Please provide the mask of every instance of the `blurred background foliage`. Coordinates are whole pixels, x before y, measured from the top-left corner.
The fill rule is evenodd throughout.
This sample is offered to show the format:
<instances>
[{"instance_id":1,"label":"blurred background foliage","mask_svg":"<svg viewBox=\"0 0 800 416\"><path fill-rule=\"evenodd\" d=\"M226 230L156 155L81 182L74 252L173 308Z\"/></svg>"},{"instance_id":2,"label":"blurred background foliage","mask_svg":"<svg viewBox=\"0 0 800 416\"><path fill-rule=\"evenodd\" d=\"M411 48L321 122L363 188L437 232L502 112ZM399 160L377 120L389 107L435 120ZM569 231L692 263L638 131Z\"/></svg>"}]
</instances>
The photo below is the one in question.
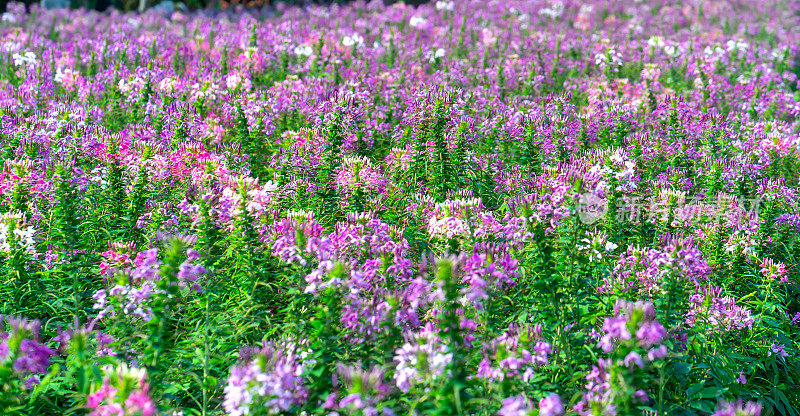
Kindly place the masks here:
<instances>
[{"instance_id":1,"label":"blurred background foliage","mask_svg":"<svg viewBox=\"0 0 800 416\"><path fill-rule=\"evenodd\" d=\"M22 0L27 5L40 4L49 8L60 8L67 7L92 9L102 11L113 8L123 11L141 11L151 7L166 11L181 10L225 10L238 7L253 8L258 8L274 6L280 3L289 5L328 4L342 4L351 2L352 0L40 0L39 0ZM403 2L410 5L417 5L425 3L430 0L408 0ZM0 11L4 12L7 1L0 0ZM397 0L381 0L386 4L397 3Z\"/></svg>"}]
</instances>

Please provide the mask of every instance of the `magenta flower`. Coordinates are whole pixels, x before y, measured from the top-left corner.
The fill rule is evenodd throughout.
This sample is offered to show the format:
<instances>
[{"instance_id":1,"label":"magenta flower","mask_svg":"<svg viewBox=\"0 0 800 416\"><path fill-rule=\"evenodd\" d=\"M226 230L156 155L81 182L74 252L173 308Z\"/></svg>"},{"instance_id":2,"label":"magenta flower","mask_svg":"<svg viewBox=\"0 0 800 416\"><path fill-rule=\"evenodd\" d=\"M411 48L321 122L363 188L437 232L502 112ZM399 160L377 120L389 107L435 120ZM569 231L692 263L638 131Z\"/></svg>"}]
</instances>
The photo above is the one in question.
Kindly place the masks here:
<instances>
[{"instance_id":1,"label":"magenta flower","mask_svg":"<svg viewBox=\"0 0 800 416\"><path fill-rule=\"evenodd\" d=\"M532 406L529 400L520 394L520 395L510 397L502 400L502 408L498 411L498 416L528 416L533 410Z\"/></svg>"},{"instance_id":2,"label":"magenta flower","mask_svg":"<svg viewBox=\"0 0 800 416\"><path fill-rule=\"evenodd\" d=\"M539 407L539 416L554 416L559 415L564 413L564 407L561 401L561 399L557 394L553 393L540 400L538 405Z\"/></svg>"},{"instance_id":3,"label":"magenta flower","mask_svg":"<svg viewBox=\"0 0 800 416\"><path fill-rule=\"evenodd\" d=\"M761 416L762 404L753 401L745 403L739 400L735 402L720 401L717 406L715 412L710 416Z\"/></svg>"}]
</instances>

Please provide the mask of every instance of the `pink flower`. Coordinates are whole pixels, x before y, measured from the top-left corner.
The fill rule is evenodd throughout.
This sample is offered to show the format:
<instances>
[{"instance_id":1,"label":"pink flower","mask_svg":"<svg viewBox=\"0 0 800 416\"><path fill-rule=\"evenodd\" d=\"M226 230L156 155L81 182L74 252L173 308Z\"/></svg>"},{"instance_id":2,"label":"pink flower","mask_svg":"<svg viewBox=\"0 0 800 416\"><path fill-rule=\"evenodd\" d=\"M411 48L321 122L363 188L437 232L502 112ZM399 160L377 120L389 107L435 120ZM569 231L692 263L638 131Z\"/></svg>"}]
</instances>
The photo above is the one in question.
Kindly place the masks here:
<instances>
[{"instance_id":1,"label":"pink flower","mask_svg":"<svg viewBox=\"0 0 800 416\"><path fill-rule=\"evenodd\" d=\"M564 408L560 398L557 394L553 393L544 398L539 401L539 416L552 416L559 415L564 413Z\"/></svg>"},{"instance_id":2,"label":"pink flower","mask_svg":"<svg viewBox=\"0 0 800 416\"><path fill-rule=\"evenodd\" d=\"M770 347L768 351L768 356L772 356L774 354L778 356L781 360L785 360L785 357L788 357L788 353L785 350L785 346L786 345L773 343Z\"/></svg>"},{"instance_id":3,"label":"pink flower","mask_svg":"<svg viewBox=\"0 0 800 416\"><path fill-rule=\"evenodd\" d=\"M787 282L786 272L787 272L785 264L773 260L769 258L765 258L762 262L761 267L761 273L763 273L768 280L778 280L782 282Z\"/></svg>"},{"instance_id":4,"label":"pink flower","mask_svg":"<svg viewBox=\"0 0 800 416\"><path fill-rule=\"evenodd\" d=\"M527 416L531 410L529 400L522 395L518 395L507 398L502 401L502 408L498 412L498 416Z\"/></svg>"},{"instance_id":5,"label":"pink flower","mask_svg":"<svg viewBox=\"0 0 800 416\"><path fill-rule=\"evenodd\" d=\"M117 389L112 386L108 383L108 379L106 379L98 390L87 397L87 407L94 408L98 408L103 401L107 399L113 399L116 395Z\"/></svg>"},{"instance_id":6,"label":"pink flower","mask_svg":"<svg viewBox=\"0 0 800 416\"><path fill-rule=\"evenodd\" d=\"M632 367L633 363L634 364L641 368L644 368L644 363L641 357L637 352L633 351L631 351L624 359L624 364L628 367Z\"/></svg>"},{"instance_id":7,"label":"pink flower","mask_svg":"<svg viewBox=\"0 0 800 416\"><path fill-rule=\"evenodd\" d=\"M136 390L129 395L125 402L125 406L128 411L137 412L141 412L141 416L153 416L156 412L155 406L147 391L149 387L145 383L140 390Z\"/></svg>"},{"instance_id":8,"label":"pink flower","mask_svg":"<svg viewBox=\"0 0 800 416\"><path fill-rule=\"evenodd\" d=\"M760 403L754 401L743 404L741 400L734 402L730 402L722 401L718 404L715 412L711 416L760 416L761 414L762 407Z\"/></svg>"},{"instance_id":9,"label":"pink flower","mask_svg":"<svg viewBox=\"0 0 800 416\"><path fill-rule=\"evenodd\" d=\"M125 416L125 412L121 405L115 403L110 404L99 407L89 415L92 416Z\"/></svg>"},{"instance_id":10,"label":"pink flower","mask_svg":"<svg viewBox=\"0 0 800 416\"><path fill-rule=\"evenodd\" d=\"M747 382L742 370L741 372L740 370L739 375L735 380L737 383L742 384L746 384Z\"/></svg>"}]
</instances>

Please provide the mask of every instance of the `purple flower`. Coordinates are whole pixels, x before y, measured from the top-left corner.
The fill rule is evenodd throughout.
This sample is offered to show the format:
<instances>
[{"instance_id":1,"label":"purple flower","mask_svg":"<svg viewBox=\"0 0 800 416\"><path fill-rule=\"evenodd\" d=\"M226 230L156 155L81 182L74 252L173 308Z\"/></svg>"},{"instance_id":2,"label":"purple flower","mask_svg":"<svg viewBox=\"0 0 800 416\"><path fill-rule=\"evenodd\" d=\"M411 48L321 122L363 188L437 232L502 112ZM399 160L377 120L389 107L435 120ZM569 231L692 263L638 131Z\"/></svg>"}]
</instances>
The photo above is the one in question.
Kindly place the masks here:
<instances>
[{"instance_id":1,"label":"purple flower","mask_svg":"<svg viewBox=\"0 0 800 416\"><path fill-rule=\"evenodd\" d=\"M193 264L186 261L180 265L179 270L177 277L181 286L185 285L188 283L195 283L201 275L205 274L206 270L204 266L200 264ZM194 288L197 285L193 285Z\"/></svg>"},{"instance_id":2,"label":"purple flower","mask_svg":"<svg viewBox=\"0 0 800 416\"><path fill-rule=\"evenodd\" d=\"M105 356L115 356L116 352L109 345L116 340L109 335L98 331L95 336L97 343L97 349L96 354L98 357Z\"/></svg>"},{"instance_id":3,"label":"purple flower","mask_svg":"<svg viewBox=\"0 0 800 416\"><path fill-rule=\"evenodd\" d=\"M785 344L778 344L773 342L768 351L767 355L770 356L775 355L783 361L787 357L789 356L785 349Z\"/></svg>"},{"instance_id":4,"label":"purple flower","mask_svg":"<svg viewBox=\"0 0 800 416\"><path fill-rule=\"evenodd\" d=\"M50 357L55 353L50 348L35 341L28 339L23 339L21 343L17 354L18 358L15 360L13 368L17 373L45 373L50 363Z\"/></svg>"},{"instance_id":5,"label":"purple flower","mask_svg":"<svg viewBox=\"0 0 800 416\"><path fill-rule=\"evenodd\" d=\"M636 332L636 336L639 340L641 345L646 348L649 346L659 344L666 334L666 329L657 321L643 322Z\"/></svg>"},{"instance_id":6,"label":"purple flower","mask_svg":"<svg viewBox=\"0 0 800 416\"><path fill-rule=\"evenodd\" d=\"M642 402L645 402L649 401L649 395L643 390L638 390L634 393L634 397L638 400Z\"/></svg>"},{"instance_id":7,"label":"purple flower","mask_svg":"<svg viewBox=\"0 0 800 416\"><path fill-rule=\"evenodd\" d=\"M552 350L552 346L548 343L541 340L541 325L527 326L521 328L516 324L510 324L508 330L496 338L484 348L484 358L480 363L476 377L485 378L492 380L503 380L507 378L520 378L524 381L528 381L533 374L535 368L548 363L548 356Z\"/></svg>"},{"instance_id":8,"label":"purple flower","mask_svg":"<svg viewBox=\"0 0 800 416\"><path fill-rule=\"evenodd\" d=\"M669 353L667 347L662 344L649 350L647 354L648 361L654 361L661 358L667 357Z\"/></svg>"},{"instance_id":9,"label":"purple flower","mask_svg":"<svg viewBox=\"0 0 800 416\"><path fill-rule=\"evenodd\" d=\"M134 282L152 281L157 279L158 274L161 262L158 258L158 249L154 248L139 253L134 262L135 267L131 272L131 277Z\"/></svg>"},{"instance_id":10,"label":"purple flower","mask_svg":"<svg viewBox=\"0 0 800 416\"><path fill-rule=\"evenodd\" d=\"M719 402L714 413L710 416L760 416L761 414L762 407L760 403L752 401L743 404L742 400L734 402L723 401Z\"/></svg>"},{"instance_id":11,"label":"purple flower","mask_svg":"<svg viewBox=\"0 0 800 416\"><path fill-rule=\"evenodd\" d=\"M154 416L156 413L156 407L149 394L147 384L145 384L138 389L130 393L124 403L126 408L126 414L129 412L133 414L141 414L141 416Z\"/></svg>"},{"instance_id":12,"label":"purple flower","mask_svg":"<svg viewBox=\"0 0 800 416\"><path fill-rule=\"evenodd\" d=\"M223 406L230 415L247 415L251 406L273 409L277 412L287 411L295 405L306 402L309 392L304 383L303 374L307 365L313 365L313 360L309 358L310 350L301 350L301 344L287 341L280 343L265 343L260 349L244 348L240 354L240 363L232 368L225 391L225 399Z\"/></svg>"},{"instance_id":13,"label":"purple flower","mask_svg":"<svg viewBox=\"0 0 800 416\"><path fill-rule=\"evenodd\" d=\"M751 328L756 319L751 316L751 311L745 307L737 304L734 298L730 296L725 296L723 288L708 285L698 289L696 293L689 297L690 303L690 307L686 317L686 322L691 326L695 326L699 320L708 325L719 328L725 331L741 330Z\"/></svg>"},{"instance_id":14,"label":"purple flower","mask_svg":"<svg viewBox=\"0 0 800 416\"><path fill-rule=\"evenodd\" d=\"M640 368L644 368L645 366L644 362L639 354L634 351L630 351L626 356L623 361L625 366L630 367L634 364Z\"/></svg>"},{"instance_id":15,"label":"purple flower","mask_svg":"<svg viewBox=\"0 0 800 416\"><path fill-rule=\"evenodd\" d=\"M27 390L31 390L40 383L40 379L38 375L34 375L27 377L24 381L24 388Z\"/></svg>"},{"instance_id":16,"label":"purple flower","mask_svg":"<svg viewBox=\"0 0 800 416\"><path fill-rule=\"evenodd\" d=\"M350 394L340 401L339 406L341 408L346 408L351 405L357 409L361 409L365 406L361 398L361 394L357 393Z\"/></svg>"},{"instance_id":17,"label":"purple flower","mask_svg":"<svg viewBox=\"0 0 800 416\"><path fill-rule=\"evenodd\" d=\"M5 359L8 355L9 351L8 341L7 339L7 334L0 333L0 338L4 339L0 343L0 360L1 360ZM6 337L3 337L4 334Z\"/></svg>"},{"instance_id":18,"label":"purple flower","mask_svg":"<svg viewBox=\"0 0 800 416\"><path fill-rule=\"evenodd\" d=\"M498 412L498 416L526 416L530 414L532 410L531 402L521 394L504 399L503 399L501 408Z\"/></svg>"},{"instance_id":19,"label":"purple flower","mask_svg":"<svg viewBox=\"0 0 800 416\"><path fill-rule=\"evenodd\" d=\"M738 377L735 379L736 383L741 384L746 384L747 382L747 380L744 375L743 371L740 371Z\"/></svg>"},{"instance_id":20,"label":"purple flower","mask_svg":"<svg viewBox=\"0 0 800 416\"><path fill-rule=\"evenodd\" d=\"M375 411L379 402L385 398L391 390L391 385L384 380L385 372L381 367L375 366L365 370L358 365L354 366L340 363L337 366L336 378L349 394L344 397L339 403L338 408L345 411L349 407L363 410L366 414ZM329 397L326 408L335 408L335 394L333 398Z\"/></svg>"},{"instance_id":21,"label":"purple flower","mask_svg":"<svg viewBox=\"0 0 800 416\"><path fill-rule=\"evenodd\" d=\"M564 413L564 407L559 396L554 393L547 396L539 401L539 416L555 416Z\"/></svg>"}]
</instances>

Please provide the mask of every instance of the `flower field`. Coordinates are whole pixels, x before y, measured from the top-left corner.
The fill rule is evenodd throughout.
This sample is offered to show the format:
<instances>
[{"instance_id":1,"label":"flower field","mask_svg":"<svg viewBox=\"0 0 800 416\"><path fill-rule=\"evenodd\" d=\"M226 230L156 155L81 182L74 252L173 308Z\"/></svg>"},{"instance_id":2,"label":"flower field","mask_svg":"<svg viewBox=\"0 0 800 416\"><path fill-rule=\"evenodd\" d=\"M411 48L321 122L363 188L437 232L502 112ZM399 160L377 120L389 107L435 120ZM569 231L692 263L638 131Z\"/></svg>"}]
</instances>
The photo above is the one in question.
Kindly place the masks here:
<instances>
[{"instance_id":1,"label":"flower field","mask_svg":"<svg viewBox=\"0 0 800 416\"><path fill-rule=\"evenodd\" d=\"M0 24L0 415L184 416L229 415L471 415L480 416L629 415L800 416L800 3L793 0L563 0L439 0L417 7L377 2L298 8L278 5L274 15L148 12L141 14L46 9L11 3Z\"/></svg>"}]
</instances>

